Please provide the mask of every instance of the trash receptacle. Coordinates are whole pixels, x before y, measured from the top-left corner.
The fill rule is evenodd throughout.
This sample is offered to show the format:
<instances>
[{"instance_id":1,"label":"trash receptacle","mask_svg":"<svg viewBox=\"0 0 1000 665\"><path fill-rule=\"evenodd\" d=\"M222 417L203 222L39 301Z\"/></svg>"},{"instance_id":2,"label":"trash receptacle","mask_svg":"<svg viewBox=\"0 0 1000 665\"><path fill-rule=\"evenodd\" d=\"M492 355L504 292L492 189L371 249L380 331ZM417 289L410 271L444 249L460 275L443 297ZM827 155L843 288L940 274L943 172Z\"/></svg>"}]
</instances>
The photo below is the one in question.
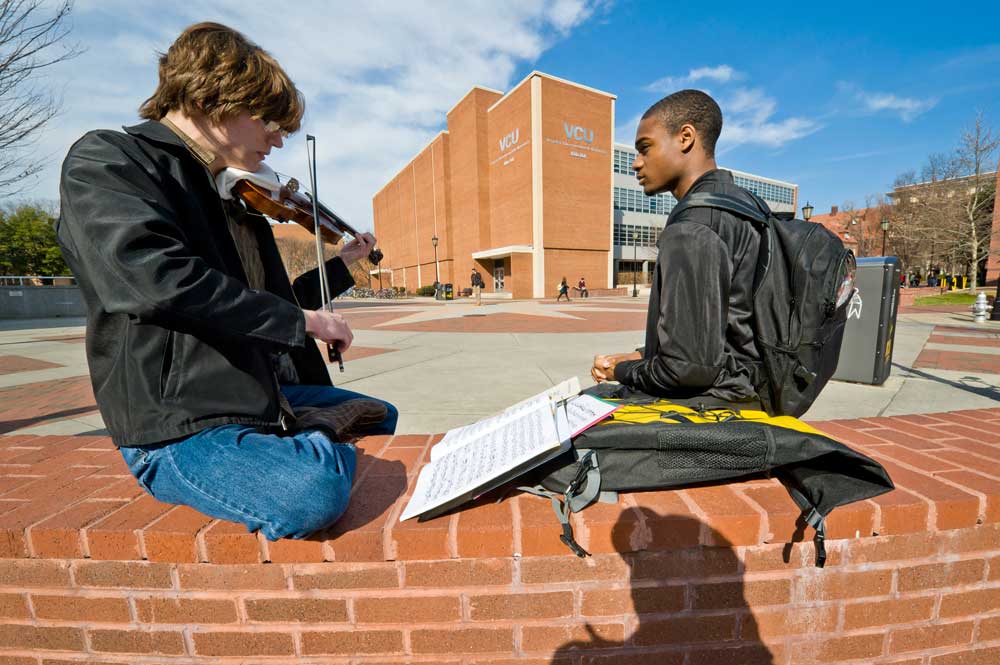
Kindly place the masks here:
<instances>
[{"instance_id":1,"label":"trash receptacle","mask_svg":"<svg viewBox=\"0 0 1000 665\"><path fill-rule=\"evenodd\" d=\"M454 298L453 283L445 283L444 286L444 299L449 300L453 300Z\"/></svg>"},{"instance_id":2,"label":"trash receptacle","mask_svg":"<svg viewBox=\"0 0 1000 665\"><path fill-rule=\"evenodd\" d=\"M435 294L435 300L444 300L444 288L443 290L444 285L438 282L434 282Z\"/></svg>"},{"instance_id":3,"label":"trash receptacle","mask_svg":"<svg viewBox=\"0 0 1000 665\"><path fill-rule=\"evenodd\" d=\"M884 383L890 374L898 301L900 265L897 257L872 257L857 259L856 290L848 306L847 320L838 365L833 377L837 380L878 385Z\"/></svg>"}]
</instances>

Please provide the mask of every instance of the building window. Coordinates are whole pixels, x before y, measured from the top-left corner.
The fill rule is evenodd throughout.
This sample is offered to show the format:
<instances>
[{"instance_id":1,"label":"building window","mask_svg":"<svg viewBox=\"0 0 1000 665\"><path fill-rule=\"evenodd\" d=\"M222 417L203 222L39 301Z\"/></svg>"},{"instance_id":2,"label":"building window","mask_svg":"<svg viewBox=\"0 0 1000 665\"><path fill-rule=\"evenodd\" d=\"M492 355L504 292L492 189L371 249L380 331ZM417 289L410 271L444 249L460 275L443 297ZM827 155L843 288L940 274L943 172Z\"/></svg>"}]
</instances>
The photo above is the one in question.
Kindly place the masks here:
<instances>
[{"instance_id":1,"label":"building window","mask_svg":"<svg viewBox=\"0 0 1000 665\"><path fill-rule=\"evenodd\" d=\"M662 229L662 227L615 223L614 230L613 241L615 245L624 246L633 246L633 241L631 235L634 230L636 234L634 244L640 247L652 247L657 245Z\"/></svg>"},{"instance_id":2,"label":"building window","mask_svg":"<svg viewBox=\"0 0 1000 665\"><path fill-rule=\"evenodd\" d=\"M636 153L618 149L614 150L613 169L615 173L629 175L633 175L634 173L631 166L636 157Z\"/></svg>"},{"instance_id":3,"label":"building window","mask_svg":"<svg viewBox=\"0 0 1000 665\"><path fill-rule=\"evenodd\" d=\"M614 208L618 210L647 213L666 216L671 212L677 202L670 193L660 194L650 197L641 190L615 186L614 191Z\"/></svg>"},{"instance_id":4,"label":"building window","mask_svg":"<svg viewBox=\"0 0 1000 665\"><path fill-rule=\"evenodd\" d=\"M752 178L741 175L734 174L734 181L739 186L769 202L781 203L791 205L794 203L794 188L787 187L773 183Z\"/></svg>"}]
</instances>

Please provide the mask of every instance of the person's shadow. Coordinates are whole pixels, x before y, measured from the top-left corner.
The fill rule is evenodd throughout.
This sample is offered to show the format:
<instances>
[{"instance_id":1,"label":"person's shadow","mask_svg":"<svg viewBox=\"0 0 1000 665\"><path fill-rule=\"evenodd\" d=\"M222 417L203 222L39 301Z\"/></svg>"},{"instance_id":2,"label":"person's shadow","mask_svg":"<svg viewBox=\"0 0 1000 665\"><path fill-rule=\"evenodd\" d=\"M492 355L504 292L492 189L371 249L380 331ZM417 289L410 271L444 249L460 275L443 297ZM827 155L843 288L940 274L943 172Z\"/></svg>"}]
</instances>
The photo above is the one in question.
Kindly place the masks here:
<instances>
[{"instance_id":1,"label":"person's shadow","mask_svg":"<svg viewBox=\"0 0 1000 665\"><path fill-rule=\"evenodd\" d=\"M668 519L647 508L638 508L643 520L637 523L633 517L616 522L612 535L614 546L630 569L631 607L626 606L622 612L636 616L638 627L621 642L603 639L589 621L599 624L609 609L598 603L591 607L585 602L582 612L593 616L583 618L589 638L562 644L553 655L551 665L681 665L686 662L692 665L773 665L775 661L770 651L760 640L756 622L746 601L740 563L730 543L715 530L709 529L712 547L698 546L682 550L641 551L642 543L655 535L648 532L666 528L695 533L704 526L696 519L672 515ZM646 537L636 537L636 528L647 530ZM617 608L613 616L622 616Z\"/></svg>"}]
</instances>

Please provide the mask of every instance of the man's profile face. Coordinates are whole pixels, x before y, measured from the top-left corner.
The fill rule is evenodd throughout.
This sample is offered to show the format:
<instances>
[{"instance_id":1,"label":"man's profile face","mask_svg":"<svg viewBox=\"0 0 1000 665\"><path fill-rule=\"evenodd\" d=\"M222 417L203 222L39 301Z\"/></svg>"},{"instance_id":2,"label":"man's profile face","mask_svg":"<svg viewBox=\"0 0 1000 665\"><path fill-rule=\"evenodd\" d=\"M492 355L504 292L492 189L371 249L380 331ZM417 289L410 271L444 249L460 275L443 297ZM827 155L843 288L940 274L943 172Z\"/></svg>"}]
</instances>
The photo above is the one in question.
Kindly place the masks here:
<instances>
[{"instance_id":1,"label":"man's profile face","mask_svg":"<svg viewBox=\"0 0 1000 665\"><path fill-rule=\"evenodd\" d=\"M232 167L255 173L272 148L281 148L283 144L281 131L268 131L264 120L252 116L246 111L225 120L215 128L215 139L217 143L214 147L218 155L227 167Z\"/></svg>"},{"instance_id":2,"label":"man's profile face","mask_svg":"<svg viewBox=\"0 0 1000 665\"><path fill-rule=\"evenodd\" d=\"M682 174L684 153L681 149L681 134L671 135L655 115L641 119L637 129L635 143L638 154L632 165L640 185L648 196L672 190L678 183Z\"/></svg>"}]
</instances>

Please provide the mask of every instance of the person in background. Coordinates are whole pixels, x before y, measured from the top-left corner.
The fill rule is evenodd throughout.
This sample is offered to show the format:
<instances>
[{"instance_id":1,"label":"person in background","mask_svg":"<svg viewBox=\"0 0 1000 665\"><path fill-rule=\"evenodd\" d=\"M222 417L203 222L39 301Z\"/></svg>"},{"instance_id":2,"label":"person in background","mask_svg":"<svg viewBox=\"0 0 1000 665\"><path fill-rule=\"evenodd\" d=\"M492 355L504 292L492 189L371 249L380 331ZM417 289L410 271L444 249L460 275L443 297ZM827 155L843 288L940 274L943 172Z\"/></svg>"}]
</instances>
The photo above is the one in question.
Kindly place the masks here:
<instances>
[{"instance_id":1,"label":"person in background","mask_svg":"<svg viewBox=\"0 0 1000 665\"><path fill-rule=\"evenodd\" d=\"M564 275L559 285L558 290L557 303L561 300L564 295L568 303L570 300L568 293L569 289L567 280Z\"/></svg>"},{"instance_id":2,"label":"person in background","mask_svg":"<svg viewBox=\"0 0 1000 665\"><path fill-rule=\"evenodd\" d=\"M482 290L485 285L482 276L476 268L473 268L471 276L471 282L473 294L476 300L476 305L481 307L481 298Z\"/></svg>"},{"instance_id":3,"label":"person in background","mask_svg":"<svg viewBox=\"0 0 1000 665\"><path fill-rule=\"evenodd\" d=\"M577 288L580 293L580 298L589 298L589 291L586 284L585 279L582 275L579 280Z\"/></svg>"}]
</instances>

